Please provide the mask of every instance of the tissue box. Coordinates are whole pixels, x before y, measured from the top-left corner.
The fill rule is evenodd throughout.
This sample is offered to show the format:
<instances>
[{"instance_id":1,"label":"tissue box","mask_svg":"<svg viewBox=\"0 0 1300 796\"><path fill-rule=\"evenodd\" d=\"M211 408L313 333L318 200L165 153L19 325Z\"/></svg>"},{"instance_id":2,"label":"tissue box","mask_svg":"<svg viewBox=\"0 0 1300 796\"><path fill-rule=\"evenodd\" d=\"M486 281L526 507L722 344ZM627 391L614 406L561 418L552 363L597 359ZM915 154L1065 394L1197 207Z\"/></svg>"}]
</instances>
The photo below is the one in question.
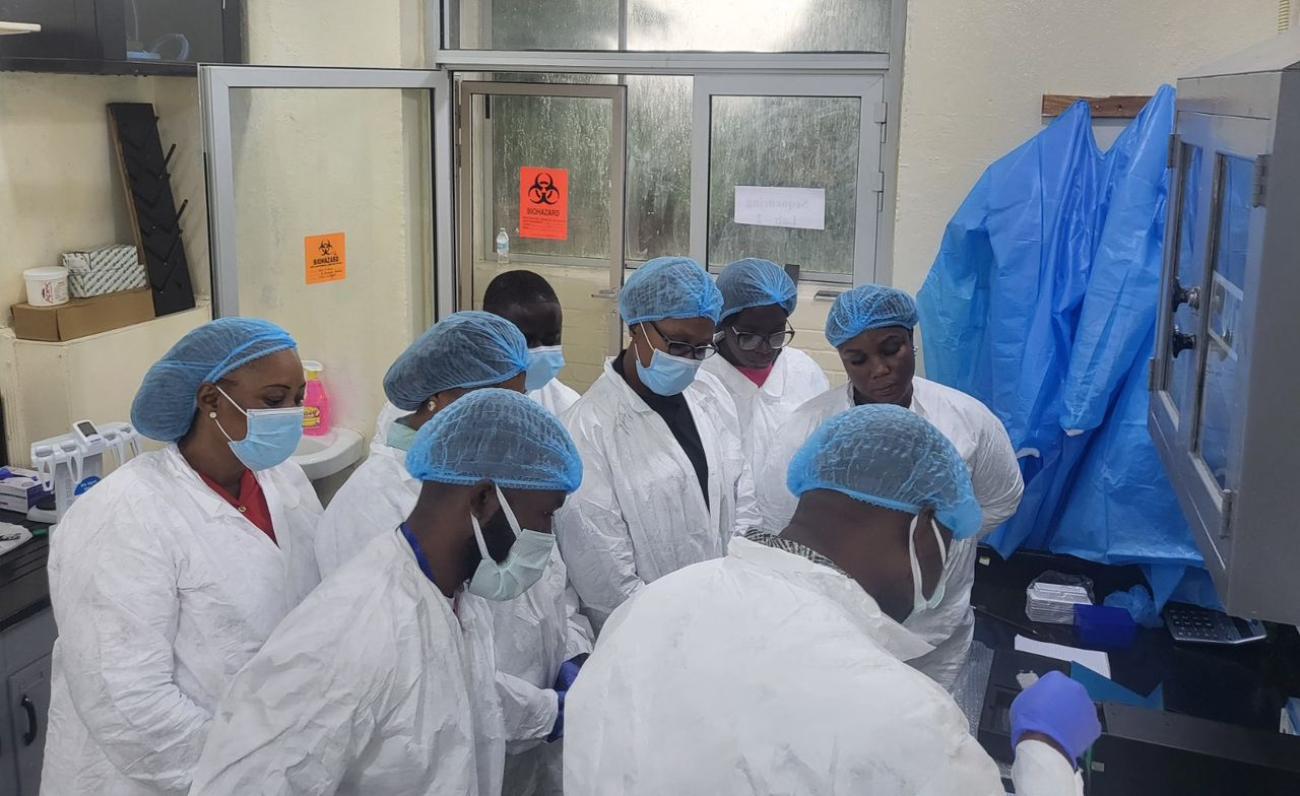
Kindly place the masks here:
<instances>
[{"instance_id":1,"label":"tissue box","mask_svg":"<svg viewBox=\"0 0 1300 796\"><path fill-rule=\"evenodd\" d=\"M69 292L73 298L88 298L112 293L142 289L148 286L147 274L136 247L132 245L109 245L90 250L69 252L62 255L62 266L69 270Z\"/></svg>"},{"instance_id":2,"label":"tissue box","mask_svg":"<svg viewBox=\"0 0 1300 796\"><path fill-rule=\"evenodd\" d=\"M36 471L15 467L0 468L0 510L26 514L29 509L48 494L42 487Z\"/></svg>"}]
</instances>

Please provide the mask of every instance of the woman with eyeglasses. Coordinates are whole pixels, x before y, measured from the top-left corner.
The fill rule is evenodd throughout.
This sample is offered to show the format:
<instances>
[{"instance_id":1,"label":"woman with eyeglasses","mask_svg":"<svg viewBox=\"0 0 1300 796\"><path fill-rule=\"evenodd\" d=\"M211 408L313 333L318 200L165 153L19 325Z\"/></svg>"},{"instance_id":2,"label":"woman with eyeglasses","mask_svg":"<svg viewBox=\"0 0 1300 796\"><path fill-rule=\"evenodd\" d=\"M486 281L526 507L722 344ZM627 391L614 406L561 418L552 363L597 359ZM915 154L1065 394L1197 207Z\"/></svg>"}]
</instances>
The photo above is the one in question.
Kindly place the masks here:
<instances>
[{"instance_id":1,"label":"woman with eyeglasses","mask_svg":"<svg viewBox=\"0 0 1300 796\"><path fill-rule=\"evenodd\" d=\"M709 275L692 259L668 256L647 262L628 279L620 295L620 312L632 340L626 349L607 363L601 376L564 417L584 462L585 480L556 518L555 531L560 550L584 610L597 630L617 607L650 582L690 564L723 556L729 536L757 524L750 470L744 456L735 404L717 379L699 369L716 351L713 341L723 297Z\"/></svg>"},{"instance_id":2,"label":"woman with eyeglasses","mask_svg":"<svg viewBox=\"0 0 1300 796\"><path fill-rule=\"evenodd\" d=\"M703 369L717 377L735 401L742 426L744 448L752 470L757 473L777 435L794 410L830 387L822 368L804 352L789 345L796 334L788 321L797 304L797 286L781 267L769 260L746 258L728 265L716 281L723 298L723 306L715 340L719 354L704 361Z\"/></svg>"},{"instance_id":3,"label":"woman with eyeglasses","mask_svg":"<svg viewBox=\"0 0 1300 796\"><path fill-rule=\"evenodd\" d=\"M948 438L969 468L974 494L984 517L979 535L956 541L944 538L949 545L941 586L943 596L936 607L913 613L903 625L936 649L909 663L951 691L969 652L974 625L970 599L978 540L1010 518L1019 506L1024 486L1015 454L1002 422L978 400L957 390L916 376L914 331L918 312L912 296L890 287L866 284L839 295L826 322L826 338L838 351L850 381L846 386L834 387L798 408L789 418L757 476L763 528L785 528L798 502L786 487L786 471L796 451L827 420L858 405L891 404L906 408L933 424Z\"/></svg>"}]
</instances>

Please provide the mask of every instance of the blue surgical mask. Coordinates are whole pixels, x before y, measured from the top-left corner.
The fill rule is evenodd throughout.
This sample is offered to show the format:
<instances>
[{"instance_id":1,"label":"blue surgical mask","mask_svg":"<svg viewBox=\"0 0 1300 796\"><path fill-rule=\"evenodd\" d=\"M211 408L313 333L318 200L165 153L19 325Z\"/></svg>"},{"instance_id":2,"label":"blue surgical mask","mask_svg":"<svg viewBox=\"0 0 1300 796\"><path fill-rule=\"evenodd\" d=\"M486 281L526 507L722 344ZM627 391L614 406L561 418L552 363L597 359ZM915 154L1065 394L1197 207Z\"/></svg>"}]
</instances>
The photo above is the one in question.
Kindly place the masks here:
<instances>
[{"instance_id":1,"label":"blue surgical mask","mask_svg":"<svg viewBox=\"0 0 1300 796\"><path fill-rule=\"evenodd\" d=\"M540 579L549 563L555 543L555 536L521 528L499 487L496 491L500 506L516 538L503 563L496 562L489 553L478 519L471 514L471 520L481 559L468 586L468 592L489 600L504 602L520 596Z\"/></svg>"},{"instance_id":2,"label":"blue surgical mask","mask_svg":"<svg viewBox=\"0 0 1300 796\"><path fill-rule=\"evenodd\" d=\"M233 440L223 427L217 424L237 458L249 469L256 472L273 468L288 460L295 452L302 437L304 411L302 407L275 409L245 410L236 403L218 386L218 392L247 418L246 436L241 440ZM210 415L215 421L215 412Z\"/></svg>"},{"instance_id":3,"label":"blue surgical mask","mask_svg":"<svg viewBox=\"0 0 1300 796\"><path fill-rule=\"evenodd\" d=\"M556 377L566 364L561 346L555 346L544 346L532 348L528 350L529 362L526 378L525 389L530 392L540 389Z\"/></svg>"},{"instance_id":4,"label":"blue surgical mask","mask_svg":"<svg viewBox=\"0 0 1300 796\"><path fill-rule=\"evenodd\" d=\"M916 553L915 534L918 518L914 517L909 533L909 559L913 584L913 609L908 619L913 619L925 612L937 609L945 596L945 584L944 571L946 567L947 553L942 536L932 521L930 526L939 548L941 563L939 580L931 597L928 600L924 597L920 564Z\"/></svg>"},{"instance_id":5,"label":"blue surgical mask","mask_svg":"<svg viewBox=\"0 0 1300 796\"><path fill-rule=\"evenodd\" d=\"M386 443L389 447L404 451L409 451L419 431L399 422L395 421L390 424L386 439Z\"/></svg>"},{"instance_id":6,"label":"blue surgical mask","mask_svg":"<svg viewBox=\"0 0 1300 796\"><path fill-rule=\"evenodd\" d=\"M650 366L646 367L641 364L640 356L636 357L636 369L641 382L653 392L661 396L669 397L681 394L694 382L701 364L699 360L671 355L654 347ZM650 342L642 324L641 330L648 346Z\"/></svg>"}]
</instances>

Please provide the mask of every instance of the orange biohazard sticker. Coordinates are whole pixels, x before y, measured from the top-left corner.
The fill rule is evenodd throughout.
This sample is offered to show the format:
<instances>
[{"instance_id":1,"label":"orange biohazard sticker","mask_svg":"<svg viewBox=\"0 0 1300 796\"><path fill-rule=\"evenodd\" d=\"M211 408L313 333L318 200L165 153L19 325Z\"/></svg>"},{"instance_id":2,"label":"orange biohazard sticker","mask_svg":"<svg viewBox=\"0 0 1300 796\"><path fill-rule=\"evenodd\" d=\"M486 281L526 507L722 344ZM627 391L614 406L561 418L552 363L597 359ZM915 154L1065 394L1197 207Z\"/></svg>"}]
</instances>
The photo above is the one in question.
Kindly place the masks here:
<instances>
[{"instance_id":1,"label":"orange biohazard sticker","mask_svg":"<svg viewBox=\"0 0 1300 796\"><path fill-rule=\"evenodd\" d=\"M346 278L346 237L343 231L321 235L305 237L305 262L306 284L313 285L341 281Z\"/></svg>"},{"instance_id":2,"label":"orange biohazard sticker","mask_svg":"<svg viewBox=\"0 0 1300 796\"><path fill-rule=\"evenodd\" d=\"M519 233L521 238L553 240L568 240L569 190L569 175L566 169L522 167L520 179L520 206Z\"/></svg>"}]
</instances>

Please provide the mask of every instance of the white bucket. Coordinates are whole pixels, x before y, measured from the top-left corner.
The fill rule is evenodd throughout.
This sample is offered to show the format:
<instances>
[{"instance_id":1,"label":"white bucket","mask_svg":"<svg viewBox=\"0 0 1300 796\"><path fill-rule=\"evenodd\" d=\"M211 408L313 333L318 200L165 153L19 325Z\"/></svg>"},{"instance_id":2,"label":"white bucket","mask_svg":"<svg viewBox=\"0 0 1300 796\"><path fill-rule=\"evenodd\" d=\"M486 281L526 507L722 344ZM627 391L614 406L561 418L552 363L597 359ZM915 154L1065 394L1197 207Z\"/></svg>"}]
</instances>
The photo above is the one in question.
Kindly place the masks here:
<instances>
[{"instance_id":1,"label":"white bucket","mask_svg":"<svg viewBox=\"0 0 1300 796\"><path fill-rule=\"evenodd\" d=\"M68 284L68 269L60 267L43 267L25 270L23 274L26 284L28 302L31 306L42 307L58 306L67 303L69 299Z\"/></svg>"}]
</instances>

